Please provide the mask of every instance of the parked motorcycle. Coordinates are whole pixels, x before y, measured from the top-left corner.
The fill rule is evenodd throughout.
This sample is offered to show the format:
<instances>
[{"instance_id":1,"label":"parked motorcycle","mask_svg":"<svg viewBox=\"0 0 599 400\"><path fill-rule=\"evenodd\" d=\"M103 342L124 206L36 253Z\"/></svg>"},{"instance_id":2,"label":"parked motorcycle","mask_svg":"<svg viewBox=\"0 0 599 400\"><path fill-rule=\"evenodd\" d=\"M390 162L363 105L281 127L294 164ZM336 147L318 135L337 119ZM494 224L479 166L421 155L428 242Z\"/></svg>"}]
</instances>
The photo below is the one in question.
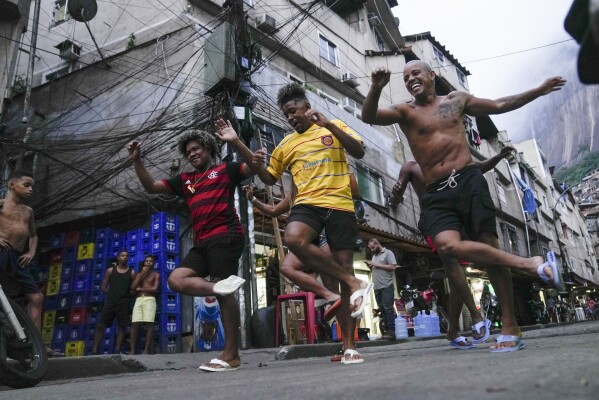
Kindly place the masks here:
<instances>
[{"instance_id":1,"label":"parked motorcycle","mask_svg":"<svg viewBox=\"0 0 599 400\"><path fill-rule=\"evenodd\" d=\"M483 318L490 320L492 324L492 326L499 327L501 326L501 316L502 318L501 308L496 295L489 292L484 292L481 298L481 308L483 312Z\"/></svg>"},{"instance_id":2,"label":"parked motorcycle","mask_svg":"<svg viewBox=\"0 0 599 400\"><path fill-rule=\"evenodd\" d=\"M424 311L428 316L432 310L439 316L440 328L441 332L446 333L448 328L449 322L448 314L443 307L438 304L438 297L437 292L434 286L437 281L432 281L424 291L420 292L417 288L413 288L409 285L405 285L400 293L401 298L405 303L406 310L411 318L415 317L420 311Z\"/></svg>"},{"instance_id":3,"label":"parked motorcycle","mask_svg":"<svg viewBox=\"0 0 599 400\"><path fill-rule=\"evenodd\" d=\"M550 319L544 303L540 300L533 299L528 301L529 307L534 321L538 324L546 324L550 322Z\"/></svg>"},{"instance_id":4,"label":"parked motorcycle","mask_svg":"<svg viewBox=\"0 0 599 400\"><path fill-rule=\"evenodd\" d=\"M47 368L47 355L45 345L38 329L22 307L13 299L19 294L18 283L15 278L4 271L0 271L0 383L15 388L25 388L35 386L42 380Z\"/></svg>"}]
</instances>

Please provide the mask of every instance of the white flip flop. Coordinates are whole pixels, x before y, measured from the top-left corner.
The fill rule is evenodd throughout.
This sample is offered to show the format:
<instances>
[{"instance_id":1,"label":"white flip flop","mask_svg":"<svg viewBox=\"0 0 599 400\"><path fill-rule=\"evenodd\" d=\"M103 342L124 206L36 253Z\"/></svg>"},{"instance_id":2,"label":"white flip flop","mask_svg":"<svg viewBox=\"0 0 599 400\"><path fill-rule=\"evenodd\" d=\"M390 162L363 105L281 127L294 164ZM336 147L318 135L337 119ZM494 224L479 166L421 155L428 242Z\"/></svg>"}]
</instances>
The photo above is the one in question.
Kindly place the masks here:
<instances>
[{"instance_id":1,"label":"white flip flop","mask_svg":"<svg viewBox=\"0 0 599 400\"><path fill-rule=\"evenodd\" d=\"M362 358L356 359L352 358L356 355L360 355L361 354L354 349L346 349L340 362L345 365L363 363L364 359ZM349 360L346 359L346 355L347 355L351 356Z\"/></svg>"},{"instance_id":2,"label":"white flip flop","mask_svg":"<svg viewBox=\"0 0 599 400\"><path fill-rule=\"evenodd\" d=\"M237 291L240 287L246 280L235 275L232 275L227 278L223 280L219 281L214 284L213 290L215 294L222 295L229 295Z\"/></svg>"},{"instance_id":3,"label":"white flip flop","mask_svg":"<svg viewBox=\"0 0 599 400\"><path fill-rule=\"evenodd\" d=\"M240 367L239 366L235 367L233 367L228 363L225 361L221 360L217 358L214 358L207 364L201 365L198 369L208 372L224 372L229 371L236 370ZM215 364L218 365L222 366L222 368L216 368L208 366L208 364Z\"/></svg>"},{"instance_id":4,"label":"white flip flop","mask_svg":"<svg viewBox=\"0 0 599 400\"><path fill-rule=\"evenodd\" d=\"M561 275L559 272L555 255L554 251L549 251L546 255L547 261L537 267L537 274L543 282L551 284L560 291L565 291L565 286ZM548 266L552 269L553 280L545 273L544 268Z\"/></svg>"},{"instance_id":5,"label":"white flip flop","mask_svg":"<svg viewBox=\"0 0 599 400\"><path fill-rule=\"evenodd\" d=\"M350 297L350 307L354 306L355 300L360 297L362 297L362 301L358 309L351 313L351 317L359 319L361 316L365 307L369 304L370 298L370 293L373 288L373 283L369 282L366 287L355 291Z\"/></svg>"}]
</instances>

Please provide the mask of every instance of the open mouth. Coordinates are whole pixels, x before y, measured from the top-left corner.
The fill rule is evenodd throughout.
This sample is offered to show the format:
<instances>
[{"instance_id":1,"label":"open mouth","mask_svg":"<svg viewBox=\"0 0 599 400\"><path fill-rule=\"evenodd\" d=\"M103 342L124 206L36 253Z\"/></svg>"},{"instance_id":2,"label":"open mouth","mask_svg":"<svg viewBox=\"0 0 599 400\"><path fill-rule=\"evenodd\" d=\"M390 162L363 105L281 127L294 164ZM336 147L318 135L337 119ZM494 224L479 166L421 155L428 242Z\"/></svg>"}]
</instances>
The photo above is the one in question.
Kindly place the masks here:
<instances>
[{"instance_id":1,"label":"open mouth","mask_svg":"<svg viewBox=\"0 0 599 400\"><path fill-rule=\"evenodd\" d=\"M416 91L418 89L422 87L422 84L418 82L415 83L411 85L411 89L412 91Z\"/></svg>"}]
</instances>

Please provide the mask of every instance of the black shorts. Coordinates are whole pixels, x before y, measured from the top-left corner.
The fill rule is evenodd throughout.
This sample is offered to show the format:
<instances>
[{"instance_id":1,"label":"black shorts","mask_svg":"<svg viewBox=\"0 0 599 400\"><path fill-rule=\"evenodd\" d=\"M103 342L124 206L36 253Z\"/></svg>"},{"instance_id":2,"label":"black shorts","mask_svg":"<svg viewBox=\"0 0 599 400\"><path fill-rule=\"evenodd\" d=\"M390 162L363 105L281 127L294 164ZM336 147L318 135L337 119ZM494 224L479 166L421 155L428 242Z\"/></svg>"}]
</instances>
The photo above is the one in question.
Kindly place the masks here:
<instances>
[{"instance_id":1,"label":"black shorts","mask_svg":"<svg viewBox=\"0 0 599 400\"><path fill-rule=\"evenodd\" d=\"M23 268L19 265L18 260L20 254L14 250L10 250L0 246L0 269L14 276L17 280L19 285L19 289L21 293L26 295L29 294L40 293L39 287L38 288L32 275L27 266Z\"/></svg>"},{"instance_id":2,"label":"black shorts","mask_svg":"<svg viewBox=\"0 0 599 400\"><path fill-rule=\"evenodd\" d=\"M129 321L129 301L124 302L112 303L105 303L100 316L99 323L100 325L111 326L116 317L117 324L120 328L124 328L128 325Z\"/></svg>"},{"instance_id":3,"label":"black shorts","mask_svg":"<svg viewBox=\"0 0 599 400\"><path fill-rule=\"evenodd\" d=\"M295 222L301 222L309 226L317 232L321 232L324 228L327 242L332 249L346 249L355 248L358 235L355 213L353 212L337 210L309 205L300 204L293 207L288 218L288 223Z\"/></svg>"},{"instance_id":4,"label":"black shorts","mask_svg":"<svg viewBox=\"0 0 599 400\"><path fill-rule=\"evenodd\" d=\"M427 191L422 197L421 201L424 212L424 226L427 233L433 238L439 233L450 230L463 231L470 239L477 240L481 233L492 233L497 235L496 224L496 211L489 190L487 182L479 168L473 165L453 173L455 184L449 182L447 177L427 186Z\"/></svg>"},{"instance_id":5,"label":"black shorts","mask_svg":"<svg viewBox=\"0 0 599 400\"><path fill-rule=\"evenodd\" d=\"M238 275L239 265L239 259L241 255L245 244L245 240L244 236L233 235L235 236L221 236L204 240L195 244L194 246L180 263L179 267L189 268L194 270L200 277L204 278L210 275L210 280L214 282L227 278L231 275Z\"/></svg>"}]
</instances>

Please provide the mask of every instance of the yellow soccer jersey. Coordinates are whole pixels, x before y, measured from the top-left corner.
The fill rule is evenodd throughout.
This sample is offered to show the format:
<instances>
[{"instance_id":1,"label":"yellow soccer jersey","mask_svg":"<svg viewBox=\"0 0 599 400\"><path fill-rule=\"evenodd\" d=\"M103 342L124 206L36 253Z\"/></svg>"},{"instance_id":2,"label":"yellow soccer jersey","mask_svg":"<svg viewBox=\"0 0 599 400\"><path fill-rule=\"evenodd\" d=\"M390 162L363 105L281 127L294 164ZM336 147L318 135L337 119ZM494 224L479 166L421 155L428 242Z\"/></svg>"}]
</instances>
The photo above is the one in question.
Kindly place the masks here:
<instances>
[{"instance_id":1,"label":"yellow soccer jersey","mask_svg":"<svg viewBox=\"0 0 599 400\"><path fill-rule=\"evenodd\" d=\"M295 200L294 205L304 204L353 212L354 208L350 186L350 173L344 149L334 135L327 129L314 124L303 133L294 132L284 138L272 153L268 172L278 180L286 169L290 171L298 191ZM332 122L353 137L362 143L362 139L353 130L340 120L333 120Z\"/></svg>"}]
</instances>

